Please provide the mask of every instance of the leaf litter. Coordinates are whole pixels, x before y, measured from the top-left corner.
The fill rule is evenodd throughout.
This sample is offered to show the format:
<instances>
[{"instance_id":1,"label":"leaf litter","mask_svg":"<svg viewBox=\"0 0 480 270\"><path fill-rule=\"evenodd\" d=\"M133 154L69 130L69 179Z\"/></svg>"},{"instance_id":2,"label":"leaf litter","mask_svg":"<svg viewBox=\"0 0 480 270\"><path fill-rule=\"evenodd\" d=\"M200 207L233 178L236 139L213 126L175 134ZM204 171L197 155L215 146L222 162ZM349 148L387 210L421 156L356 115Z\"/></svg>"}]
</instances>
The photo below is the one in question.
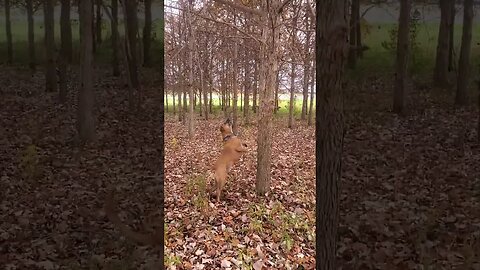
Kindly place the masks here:
<instances>
[{"instance_id":1,"label":"leaf litter","mask_svg":"<svg viewBox=\"0 0 480 270\"><path fill-rule=\"evenodd\" d=\"M75 105L57 105L56 94L45 94L42 73L31 76L25 71L2 67L0 110L0 193L0 269L158 269L158 254L154 248L137 246L124 238L105 217L102 208L106 186L116 185L121 218L138 231L148 231L159 224L159 124L157 81L145 76L143 114L128 112L126 88L106 71L98 69L95 88L98 141L81 149L75 145ZM368 83L378 87L357 87L347 92L347 132L345 138L343 176L341 184L339 238L337 257L340 269L480 269L479 249L480 147L475 141L476 109L472 106L462 110L453 110L449 104L451 92L439 97L420 91L410 95L411 113L402 119L388 112L390 102L389 85L379 78ZM300 264L305 269L314 269L315 189L314 128L298 123L294 130L287 130L284 119L275 120L271 190L264 199L255 195L256 126L240 126L241 134L251 149L234 168L227 184L225 201L217 204L209 195L211 188L208 173L221 148L221 139L217 132L221 117L208 121L197 119L195 140L187 140L185 127L171 115L165 117L165 184L166 262L170 269L296 269ZM73 93L68 104L76 104Z\"/></svg>"}]
</instances>

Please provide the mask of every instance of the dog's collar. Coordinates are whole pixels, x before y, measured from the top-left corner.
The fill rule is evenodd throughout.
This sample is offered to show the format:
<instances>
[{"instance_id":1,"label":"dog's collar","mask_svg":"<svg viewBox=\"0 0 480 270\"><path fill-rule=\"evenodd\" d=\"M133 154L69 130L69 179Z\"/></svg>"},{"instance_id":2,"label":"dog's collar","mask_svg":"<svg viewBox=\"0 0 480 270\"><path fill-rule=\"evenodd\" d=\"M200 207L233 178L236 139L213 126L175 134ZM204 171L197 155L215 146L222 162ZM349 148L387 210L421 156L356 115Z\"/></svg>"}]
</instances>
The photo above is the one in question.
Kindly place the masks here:
<instances>
[{"instance_id":1,"label":"dog's collar","mask_svg":"<svg viewBox=\"0 0 480 270\"><path fill-rule=\"evenodd\" d=\"M235 135L233 134L229 134L227 135L223 138L223 142L226 142L227 141Z\"/></svg>"}]
</instances>

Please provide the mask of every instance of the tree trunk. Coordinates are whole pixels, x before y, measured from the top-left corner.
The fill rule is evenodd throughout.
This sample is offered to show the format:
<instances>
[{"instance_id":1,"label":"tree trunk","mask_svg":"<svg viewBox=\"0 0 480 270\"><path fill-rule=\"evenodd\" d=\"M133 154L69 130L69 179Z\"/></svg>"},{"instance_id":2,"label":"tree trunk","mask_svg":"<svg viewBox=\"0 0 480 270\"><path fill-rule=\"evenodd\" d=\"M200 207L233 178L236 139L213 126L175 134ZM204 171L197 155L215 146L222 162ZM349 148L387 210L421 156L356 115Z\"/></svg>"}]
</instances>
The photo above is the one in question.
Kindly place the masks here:
<instances>
[{"instance_id":1,"label":"tree trunk","mask_svg":"<svg viewBox=\"0 0 480 270\"><path fill-rule=\"evenodd\" d=\"M348 41L347 0L326 0L318 3L316 18L316 65L317 69L316 80L318 95L316 102L317 109L316 114L316 155L317 159L316 170L316 236L320 241L316 241L316 250L317 254L316 269L329 270L337 269L335 260L337 248L337 231L339 216L339 186L341 177L344 130L343 93L342 85L344 70L344 66L348 51Z\"/></svg>"},{"instance_id":2,"label":"tree trunk","mask_svg":"<svg viewBox=\"0 0 480 270\"><path fill-rule=\"evenodd\" d=\"M357 22L355 26L356 30L356 40L357 54L357 58L360 57L360 58L363 57L363 49L362 40L361 27L360 8L360 4L358 4L356 8L357 15L356 16L358 19L358 24ZM358 1L360 0L356 0Z\"/></svg>"},{"instance_id":3,"label":"tree trunk","mask_svg":"<svg viewBox=\"0 0 480 270\"><path fill-rule=\"evenodd\" d=\"M188 39L188 61L189 71L188 76L189 76L188 80L188 84L189 94L190 99L188 128L188 137L193 139L194 133L194 105L195 103L194 98L193 79L194 81L193 74L193 59L194 41L193 24L192 26L191 16L190 12L191 12L193 8L193 4L192 0L189 0L187 6L187 16L189 25L188 34L189 32Z\"/></svg>"},{"instance_id":4,"label":"tree trunk","mask_svg":"<svg viewBox=\"0 0 480 270\"><path fill-rule=\"evenodd\" d=\"M473 0L464 0L464 13L463 26L462 41L459 62L459 66L457 84L457 89L455 103L458 106L463 106L467 105L468 99L468 88L470 68L470 64L471 42L472 38L473 16Z\"/></svg>"},{"instance_id":5,"label":"tree trunk","mask_svg":"<svg viewBox=\"0 0 480 270\"><path fill-rule=\"evenodd\" d=\"M209 114L208 93L207 89L204 89L204 94L203 96L204 100L204 104L205 120L209 121ZM204 73L201 75L203 76L203 80L202 80L204 85L208 85L208 82L205 82L206 78L207 79ZM208 86L208 88L211 88L211 86Z\"/></svg>"},{"instance_id":6,"label":"tree trunk","mask_svg":"<svg viewBox=\"0 0 480 270\"><path fill-rule=\"evenodd\" d=\"M33 0L27 0L26 5L27 12L28 30L28 36L29 64L29 68L34 72L36 69L36 58L35 49L34 28L34 20L33 13L34 15L33 6Z\"/></svg>"},{"instance_id":7,"label":"tree trunk","mask_svg":"<svg viewBox=\"0 0 480 270\"><path fill-rule=\"evenodd\" d=\"M315 83L314 85L315 79L314 81L315 75L315 66L312 66L310 77L310 100L308 116L308 120L307 122L308 126L311 126L313 122L313 104L315 92Z\"/></svg>"},{"instance_id":8,"label":"tree trunk","mask_svg":"<svg viewBox=\"0 0 480 270\"><path fill-rule=\"evenodd\" d=\"M56 75L55 54L54 27L54 0L45 0L44 5L44 21L45 35L45 39L46 71L46 92L55 92L57 89L57 79Z\"/></svg>"},{"instance_id":9,"label":"tree trunk","mask_svg":"<svg viewBox=\"0 0 480 270\"><path fill-rule=\"evenodd\" d=\"M152 14L151 10L152 0L145 0L145 24L143 30L143 44L144 48L143 52L144 60L144 66L148 66L147 67L151 65L151 60L150 51L151 43L152 21Z\"/></svg>"},{"instance_id":10,"label":"tree trunk","mask_svg":"<svg viewBox=\"0 0 480 270\"><path fill-rule=\"evenodd\" d=\"M434 85L438 87L444 87L449 84L448 75L448 66L449 44L449 34L450 14L451 16L449 0L440 0L441 16L441 20L439 29L437 49L436 56L436 60L434 70L434 75L433 79L434 81Z\"/></svg>"},{"instance_id":11,"label":"tree trunk","mask_svg":"<svg viewBox=\"0 0 480 270\"><path fill-rule=\"evenodd\" d=\"M450 12L449 33L449 46L448 67L448 71L450 72L454 70L455 69L454 64L455 66L454 47L454 34L455 14L455 2L456 1L452 0L450 2Z\"/></svg>"},{"instance_id":12,"label":"tree trunk","mask_svg":"<svg viewBox=\"0 0 480 270\"><path fill-rule=\"evenodd\" d=\"M92 28L93 16L91 6L93 5L92 0L81 0L81 14L80 18L82 26L81 29L81 55L80 59L81 71L81 85L79 89L77 115L77 127L80 138L82 142L85 142L93 140L95 135L95 127L93 113L93 53Z\"/></svg>"},{"instance_id":13,"label":"tree trunk","mask_svg":"<svg viewBox=\"0 0 480 270\"><path fill-rule=\"evenodd\" d=\"M250 78L250 67L248 58L247 57L244 63L246 65L245 66L244 89L245 87L244 94L244 112L245 124L249 125L249 107L250 89L251 85Z\"/></svg>"},{"instance_id":14,"label":"tree trunk","mask_svg":"<svg viewBox=\"0 0 480 270\"><path fill-rule=\"evenodd\" d=\"M119 42L118 21L118 0L112 0L111 3L111 7L112 19L111 24L112 52L112 64L113 76L119 76L120 74L119 61Z\"/></svg>"},{"instance_id":15,"label":"tree trunk","mask_svg":"<svg viewBox=\"0 0 480 270\"><path fill-rule=\"evenodd\" d=\"M253 96L253 100L252 109L255 114L257 113L257 102L258 84L259 77L258 66L258 62L259 61L255 60L254 67L254 79Z\"/></svg>"},{"instance_id":16,"label":"tree trunk","mask_svg":"<svg viewBox=\"0 0 480 270\"><path fill-rule=\"evenodd\" d=\"M238 79L236 75L240 72L238 65L239 61L238 56L238 42L235 42L234 48L234 52L232 64L233 67L232 78L233 102L233 121L232 130L234 134L238 134L238 120L238 92L237 79Z\"/></svg>"},{"instance_id":17,"label":"tree trunk","mask_svg":"<svg viewBox=\"0 0 480 270\"><path fill-rule=\"evenodd\" d=\"M259 92L260 96L260 101L258 125L260 128L257 135L257 162L256 185L256 191L258 195L262 196L270 190L271 172L271 160L273 121L273 113L275 105L274 92L278 70L278 65L279 45L277 42L280 38L280 31L278 30L279 18L275 4L280 4L276 2L270 5L265 1L261 1L262 8L269 14L264 14L261 18L262 35L261 37L262 43L260 46L261 63L259 80L260 82Z\"/></svg>"},{"instance_id":18,"label":"tree trunk","mask_svg":"<svg viewBox=\"0 0 480 270\"><path fill-rule=\"evenodd\" d=\"M96 0L96 26L95 24L96 32L96 42L99 46L102 42L102 0Z\"/></svg>"},{"instance_id":19,"label":"tree trunk","mask_svg":"<svg viewBox=\"0 0 480 270\"><path fill-rule=\"evenodd\" d=\"M6 28L7 46L7 64L11 65L13 62L13 53L12 34L11 27L10 8L10 0L6 0L4 1L5 11L5 24Z\"/></svg>"},{"instance_id":20,"label":"tree trunk","mask_svg":"<svg viewBox=\"0 0 480 270\"><path fill-rule=\"evenodd\" d=\"M95 55L96 52L96 43L97 45L96 36L96 31L95 27L96 23L95 14L95 0L92 0L91 10L92 14L92 21L91 25L92 29L92 41L93 45L92 50Z\"/></svg>"},{"instance_id":21,"label":"tree trunk","mask_svg":"<svg viewBox=\"0 0 480 270\"><path fill-rule=\"evenodd\" d=\"M274 114L278 114L277 113L279 109L279 89L280 79L280 75L279 70L281 69L278 69L275 78L275 85L274 102Z\"/></svg>"},{"instance_id":22,"label":"tree trunk","mask_svg":"<svg viewBox=\"0 0 480 270\"><path fill-rule=\"evenodd\" d=\"M356 26L359 22L359 7L360 5L359 0L351 0L350 19L350 30L349 45L350 43L348 59L349 67L352 69L354 69L356 65L358 49L357 48L358 44L356 44L357 42L357 28Z\"/></svg>"},{"instance_id":23,"label":"tree trunk","mask_svg":"<svg viewBox=\"0 0 480 270\"><path fill-rule=\"evenodd\" d=\"M290 92L290 98L289 111L288 128L293 128L294 116L294 111L295 91L295 86L294 88L295 80L295 66L293 58L292 61L291 73Z\"/></svg>"},{"instance_id":24,"label":"tree trunk","mask_svg":"<svg viewBox=\"0 0 480 270\"><path fill-rule=\"evenodd\" d=\"M409 44L410 18L411 0L402 0L401 2L399 21L398 35L397 42L397 53L396 66L395 83L394 94L393 107L393 111L398 114L403 114L405 107L405 94L407 71L408 66Z\"/></svg>"},{"instance_id":25,"label":"tree trunk","mask_svg":"<svg viewBox=\"0 0 480 270\"><path fill-rule=\"evenodd\" d=\"M303 70L304 68L303 77L303 98L302 105L301 120L306 120L307 109L308 101L308 91L310 63L310 54L309 50L310 46L310 36L311 36L310 32L306 32L306 40L304 50L305 54L304 63ZM309 16L305 16L305 29L310 29L309 18Z\"/></svg>"},{"instance_id":26,"label":"tree trunk","mask_svg":"<svg viewBox=\"0 0 480 270\"><path fill-rule=\"evenodd\" d=\"M72 33L70 17L71 8L70 4L70 0L61 0L61 16L60 20L61 26L61 53L64 60L68 63L72 63L72 56L73 52L72 45Z\"/></svg>"},{"instance_id":27,"label":"tree trunk","mask_svg":"<svg viewBox=\"0 0 480 270\"><path fill-rule=\"evenodd\" d=\"M180 123L183 119L183 114L182 97L182 93L181 90L178 94L178 111L179 115L178 113L179 118L178 119Z\"/></svg>"},{"instance_id":28,"label":"tree trunk","mask_svg":"<svg viewBox=\"0 0 480 270\"><path fill-rule=\"evenodd\" d=\"M185 89L183 92L183 108L182 119L182 123L185 124L187 119L187 105L188 107L187 98L187 92Z\"/></svg>"},{"instance_id":29,"label":"tree trunk","mask_svg":"<svg viewBox=\"0 0 480 270\"><path fill-rule=\"evenodd\" d=\"M173 112L174 116L176 114L176 110L175 97L175 92L173 88L172 90L172 95L173 99L172 97L173 105L172 103L173 107Z\"/></svg>"},{"instance_id":30,"label":"tree trunk","mask_svg":"<svg viewBox=\"0 0 480 270\"><path fill-rule=\"evenodd\" d=\"M137 36L138 26L137 9L137 5L136 0L124 0L125 2L124 16L126 17L125 30L128 42L127 43L127 47L128 65L130 72L131 79L133 88L138 89L139 83L138 77L137 62Z\"/></svg>"},{"instance_id":31,"label":"tree trunk","mask_svg":"<svg viewBox=\"0 0 480 270\"><path fill-rule=\"evenodd\" d=\"M213 86L211 86L210 89L209 105L210 114L211 113L213 113L213 92L212 94L213 90Z\"/></svg>"},{"instance_id":32,"label":"tree trunk","mask_svg":"<svg viewBox=\"0 0 480 270\"><path fill-rule=\"evenodd\" d=\"M165 112L168 112L168 92L165 88L164 105L165 103Z\"/></svg>"}]
</instances>

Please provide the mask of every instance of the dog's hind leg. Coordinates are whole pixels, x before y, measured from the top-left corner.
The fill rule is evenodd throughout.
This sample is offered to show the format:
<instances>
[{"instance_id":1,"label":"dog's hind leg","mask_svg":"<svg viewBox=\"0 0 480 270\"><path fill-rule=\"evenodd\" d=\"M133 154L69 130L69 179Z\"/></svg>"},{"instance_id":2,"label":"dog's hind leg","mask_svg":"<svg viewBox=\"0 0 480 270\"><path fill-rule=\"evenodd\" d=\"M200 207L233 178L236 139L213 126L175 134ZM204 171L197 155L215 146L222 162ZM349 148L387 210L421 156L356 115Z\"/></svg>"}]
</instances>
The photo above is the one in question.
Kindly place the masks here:
<instances>
[{"instance_id":1,"label":"dog's hind leg","mask_svg":"<svg viewBox=\"0 0 480 270\"><path fill-rule=\"evenodd\" d=\"M224 187L226 182L227 172L225 167L221 167L223 168L218 168L215 173L216 187L216 193L217 201L220 201L221 193Z\"/></svg>"}]
</instances>

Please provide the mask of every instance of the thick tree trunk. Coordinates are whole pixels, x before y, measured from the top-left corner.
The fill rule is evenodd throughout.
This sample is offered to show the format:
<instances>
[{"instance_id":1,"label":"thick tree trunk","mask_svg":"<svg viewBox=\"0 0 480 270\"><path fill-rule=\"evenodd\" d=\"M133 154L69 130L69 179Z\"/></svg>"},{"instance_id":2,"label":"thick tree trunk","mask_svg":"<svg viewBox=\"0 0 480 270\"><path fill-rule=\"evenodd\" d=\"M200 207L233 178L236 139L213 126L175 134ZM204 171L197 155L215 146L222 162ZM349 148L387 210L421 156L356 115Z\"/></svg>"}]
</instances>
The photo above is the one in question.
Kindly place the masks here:
<instances>
[{"instance_id":1,"label":"thick tree trunk","mask_svg":"<svg viewBox=\"0 0 480 270\"><path fill-rule=\"evenodd\" d=\"M92 18L93 16L91 6L93 5L92 0L81 0L81 14L80 18L82 26L81 29L81 55L80 59L81 71L81 85L79 89L77 115L77 128L81 141L85 142L93 140L95 135L95 126L93 112L93 55L92 48L93 44L92 35Z\"/></svg>"},{"instance_id":2,"label":"thick tree trunk","mask_svg":"<svg viewBox=\"0 0 480 270\"><path fill-rule=\"evenodd\" d=\"M276 7L279 3L275 2L273 7L263 0L262 5L264 11L269 13L265 14L261 17L262 34L261 38L263 42L260 46L261 63L259 80L260 84L259 90L260 98L260 102L258 122L259 130L257 136L257 162L256 185L256 191L258 195L262 196L270 190L271 172L271 157L273 122L273 114L275 105L274 92L276 81L278 74L278 66L279 44L276 44L280 37L280 31L278 30L279 18Z\"/></svg>"},{"instance_id":3,"label":"thick tree trunk","mask_svg":"<svg viewBox=\"0 0 480 270\"><path fill-rule=\"evenodd\" d=\"M55 54L54 29L54 0L45 0L44 5L44 17L45 39L45 44L46 66L46 92L55 92L57 89L57 79L56 75Z\"/></svg>"},{"instance_id":4,"label":"thick tree trunk","mask_svg":"<svg viewBox=\"0 0 480 270\"><path fill-rule=\"evenodd\" d=\"M344 71L344 66L348 51L348 39L347 0L324 0L317 5L316 24L316 63L317 69L316 80L318 95L316 102L317 109L316 114L316 155L317 159L316 168L316 236L320 241L316 241L316 250L317 254L316 269L329 270L337 269L335 260L337 248L337 231L339 216L339 186L341 177L344 130L343 91L342 83Z\"/></svg>"},{"instance_id":5,"label":"thick tree trunk","mask_svg":"<svg viewBox=\"0 0 480 270\"><path fill-rule=\"evenodd\" d=\"M313 100L314 102L315 88L315 76L316 72L315 71L316 69L314 65L311 70L310 79L310 100L308 116L308 120L307 122L308 126L311 126L313 122L313 109L314 105Z\"/></svg>"},{"instance_id":6,"label":"thick tree trunk","mask_svg":"<svg viewBox=\"0 0 480 270\"><path fill-rule=\"evenodd\" d=\"M5 11L5 24L6 28L7 46L7 64L11 65L13 62L13 53L12 34L11 27L10 8L10 0L6 0L4 1Z\"/></svg>"},{"instance_id":7,"label":"thick tree trunk","mask_svg":"<svg viewBox=\"0 0 480 270\"><path fill-rule=\"evenodd\" d=\"M359 24L359 7L360 5L359 0L351 0L350 19L350 32L349 43L350 45L349 50L348 61L349 67L353 69L355 68L358 55L357 54L359 50L357 48L358 44L357 43L357 29L356 25Z\"/></svg>"},{"instance_id":8,"label":"thick tree trunk","mask_svg":"<svg viewBox=\"0 0 480 270\"><path fill-rule=\"evenodd\" d=\"M102 0L96 0L96 25L95 23L96 32L95 37L96 35L96 42L99 46L102 42Z\"/></svg>"},{"instance_id":9,"label":"thick tree trunk","mask_svg":"<svg viewBox=\"0 0 480 270\"><path fill-rule=\"evenodd\" d=\"M60 20L61 34L61 53L64 60L68 63L72 63L72 56L73 52L72 45L72 31L71 26L70 15L71 11L70 0L61 0L61 16Z\"/></svg>"},{"instance_id":10,"label":"thick tree trunk","mask_svg":"<svg viewBox=\"0 0 480 270\"><path fill-rule=\"evenodd\" d=\"M144 48L143 51L144 61L144 66L148 66L147 67L151 65L151 60L150 51L151 43L152 21L152 14L151 10L152 0L145 0L145 24L143 30L143 44Z\"/></svg>"},{"instance_id":11,"label":"thick tree trunk","mask_svg":"<svg viewBox=\"0 0 480 270\"><path fill-rule=\"evenodd\" d=\"M112 52L112 64L113 76L119 76L120 74L119 61L119 42L118 21L118 0L111 0L111 7L112 19L111 24Z\"/></svg>"},{"instance_id":12,"label":"thick tree trunk","mask_svg":"<svg viewBox=\"0 0 480 270\"><path fill-rule=\"evenodd\" d=\"M450 14L451 16L449 0L440 0L441 16L441 20L439 28L438 40L436 56L436 60L434 70L434 78L433 76L434 85L438 87L444 87L449 84L448 75L448 66L449 44L449 34Z\"/></svg>"},{"instance_id":13,"label":"thick tree trunk","mask_svg":"<svg viewBox=\"0 0 480 270\"><path fill-rule=\"evenodd\" d=\"M460 54L458 75L457 84L457 89L455 103L458 106L463 106L467 105L468 99L468 88L470 68L470 63L471 43L472 39L473 17L473 0L464 0L464 11L463 28L461 49Z\"/></svg>"},{"instance_id":14,"label":"thick tree trunk","mask_svg":"<svg viewBox=\"0 0 480 270\"><path fill-rule=\"evenodd\" d=\"M306 120L307 109L308 101L308 91L310 63L310 54L309 50L310 46L310 32L306 32L306 40L304 49L305 55L303 69L304 70L303 75L303 98L302 105L301 120ZM305 16L305 29L310 29L309 16Z\"/></svg>"},{"instance_id":15,"label":"thick tree trunk","mask_svg":"<svg viewBox=\"0 0 480 270\"><path fill-rule=\"evenodd\" d=\"M396 66L395 83L394 90L393 111L398 114L403 114L405 107L405 94L407 71L408 66L409 44L410 44L409 39L411 0L401 0L398 34L397 43L397 53Z\"/></svg>"},{"instance_id":16,"label":"thick tree trunk","mask_svg":"<svg viewBox=\"0 0 480 270\"><path fill-rule=\"evenodd\" d=\"M29 68L34 72L36 69L36 59L35 48L34 27L34 20L33 13L34 15L33 4L33 0L27 0L26 5L27 12L28 30L28 40L29 62Z\"/></svg>"}]
</instances>

